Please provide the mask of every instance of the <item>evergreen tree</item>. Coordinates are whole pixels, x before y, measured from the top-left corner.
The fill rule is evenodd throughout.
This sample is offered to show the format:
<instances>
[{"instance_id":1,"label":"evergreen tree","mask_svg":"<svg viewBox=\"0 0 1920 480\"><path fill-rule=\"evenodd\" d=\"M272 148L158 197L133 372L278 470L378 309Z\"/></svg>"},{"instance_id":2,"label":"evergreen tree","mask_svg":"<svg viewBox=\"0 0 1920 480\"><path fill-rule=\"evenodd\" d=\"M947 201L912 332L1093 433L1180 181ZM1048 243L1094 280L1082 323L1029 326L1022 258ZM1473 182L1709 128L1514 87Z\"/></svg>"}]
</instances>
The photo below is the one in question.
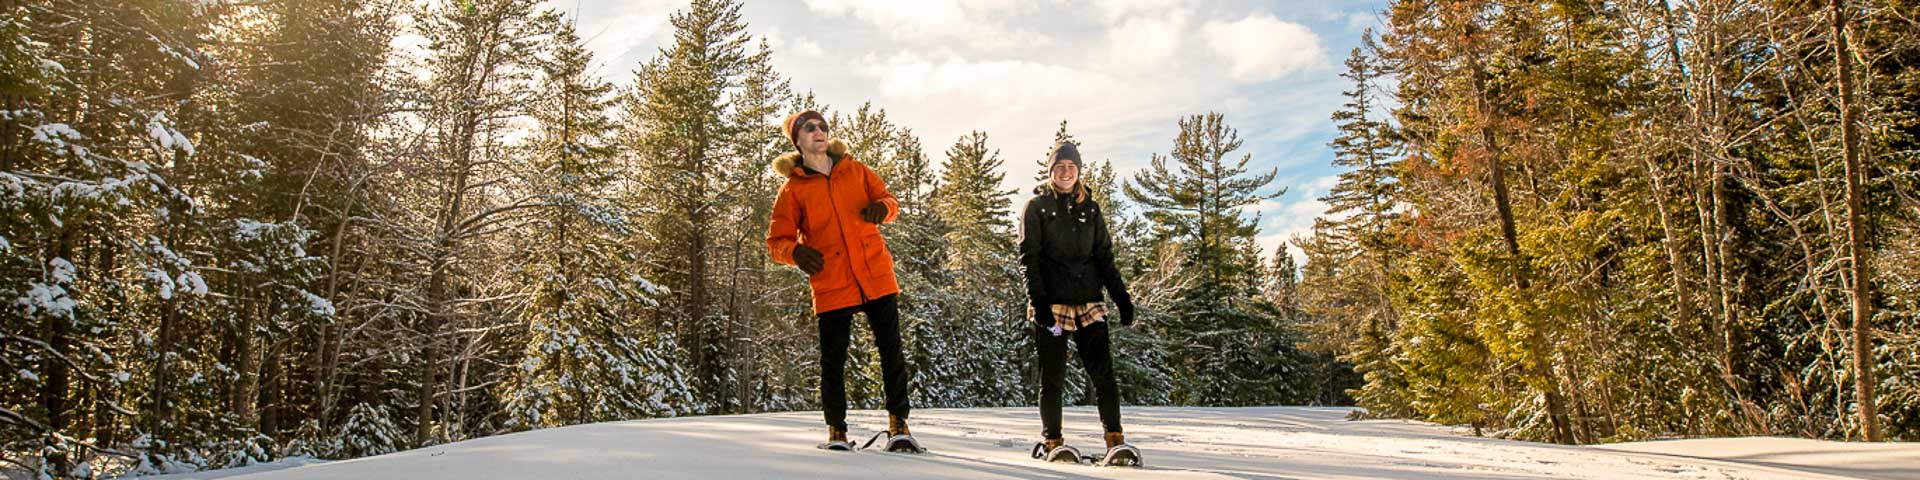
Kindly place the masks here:
<instances>
[{"instance_id":1,"label":"evergreen tree","mask_svg":"<svg viewBox=\"0 0 1920 480\"><path fill-rule=\"evenodd\" d=\"M742 161L730 147L743 135L764 135L761 121L744 124L729 112L777 105L779 98L763 98L758 105L735 104L743 86L756 69L770 61L769 50L751 51L737 1L700 0L671 16L674 42L637 70L634 90L626 101L627 128L622 141L632 152L635 170L633 204L644 208L640 226L653 237L644 247L648 278L658 278L670 291L657 312L656 321L672 330L688 350L684 359L701 412L734 412L743 408L735 385L742 380L730 366L736 362L727 337L736 322L714 307L722 299L715 284L722 236L723 208L743 184L727 174L727 166Z\"/></svg>"},{"instance_id":2,"label":"evergreen tree","mask_svg":"<svg viewBox=\"0 0 1920 480\"><path fill-rule=\"evenodd\" d=\"M616 168L617 145L612 143L618 128L608 115L613 103L612 86L591 75L591 56L569 23L553 21L553 43L540 60L539 94L533 97L528 115L539 124L532 140L523 146L533 174L526 179L527 195L542 198L551 213L529 224L522 244L531 247L519 272L534 289L533 298L521 313L528 329L524 356L517 368L508 370L503 402L515 426L551 426L683 413L675 406L691 400L673 361L672 337L643 329L630 314L657 303L655 297L665 293L633 272L637 262L622 241L635 233L607 195L620 173Z\"/></svg>"},{"instance_id":3,"label":"evergreen tree","mask_svg":"<svg viewBox=\"0 0 1920 480\"><path fill-rule=\"evenodd\" d=\"M1175 383L1171 401L1182 404L1237 405L1303 401L1314 393L1301 383L1303 358L1293 345L1299 334L1276 319L1281 313L1270 303L1254 298L1260 283L1257 251L1254 247L1255 223L1241 215L1241 209L1285 192L1262 193L1277 171L1247 176L1246 166L1253 156L1244 154L1237 160L1227 160L1242 142L1220 114L1210 113L1183 118L1171 153L1178 166L1170 168L1166 157L1155 154L1148 169L1138 173L1124 188L1129 198L1141 203L1160 240L1178 243L1183 254L1178 265L1196 280L1174 292L1164 320L1150 325L1151 333L1168 338L1168 356Z\"/></svg>"}]
</instances>

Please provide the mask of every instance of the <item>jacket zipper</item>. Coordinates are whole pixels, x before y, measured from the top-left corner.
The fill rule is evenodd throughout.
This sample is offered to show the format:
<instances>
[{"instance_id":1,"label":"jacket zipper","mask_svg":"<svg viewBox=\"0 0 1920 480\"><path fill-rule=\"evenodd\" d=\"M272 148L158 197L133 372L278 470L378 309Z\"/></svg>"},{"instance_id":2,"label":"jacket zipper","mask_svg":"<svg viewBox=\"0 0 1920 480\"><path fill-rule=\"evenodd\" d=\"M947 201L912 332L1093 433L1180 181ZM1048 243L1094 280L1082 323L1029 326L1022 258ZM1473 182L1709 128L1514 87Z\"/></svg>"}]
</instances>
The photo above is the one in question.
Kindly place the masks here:
<instances>
[{"instance_id":1,"label":"jacket zipper","mask_svg":"<svg viewBox=\"0 0 1920 480\"><path fill-rule=\"evenodd\" d=\"M837 167L839 159L830 164L828 171L823 174L829 199L829 205L835 220L836 227L842 237L843 251L850 251L851 242L847 240L844 224L838 214L838 209L832 187L832 173ZM865 293L859 277L856 273L852 278L861 299L861 303L864 304L870 301ZM845 256L851 274L854 266L850 253Z\"/></svg>"}]
</instances>

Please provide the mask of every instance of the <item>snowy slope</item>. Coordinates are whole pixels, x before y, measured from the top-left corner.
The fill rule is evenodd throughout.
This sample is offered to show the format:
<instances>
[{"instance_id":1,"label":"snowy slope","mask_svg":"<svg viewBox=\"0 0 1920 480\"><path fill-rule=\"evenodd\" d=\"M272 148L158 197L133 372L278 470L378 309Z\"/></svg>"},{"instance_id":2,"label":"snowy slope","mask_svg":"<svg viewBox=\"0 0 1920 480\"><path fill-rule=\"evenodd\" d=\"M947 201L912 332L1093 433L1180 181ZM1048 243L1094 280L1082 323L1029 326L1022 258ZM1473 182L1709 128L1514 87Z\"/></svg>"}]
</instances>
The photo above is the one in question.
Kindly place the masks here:
<instances>
[{"instance_id":1,"label":"snowy slope","mask_svg":"<svg viewBox=\"0 0 1920 480\"><path fill-rule=\"evenodd\" d=\"M1397 421L1346 421L1344 408L1266 407L1258 408L1125 408L1129 440L1144 451L1148 467L1139 470L1044 463L1026 457L1040 427L1033 409L915 410L912 430L933 452L917 456L877 452L827 452L813 447L824 436L818 412L663 419L575 426L484 438L370 458L292 467L275 471L222 472L169 476L167 480L221 478L237 480L402 478L417 479L530 478L542 479L739 478L889 478L1338 479L1361 478L1426 479L1765 479L1920 478L1920 444L1861 444L1766 438L1692 440L1585 447L1569 447L1461 436L1448 427ZM1069 444L1099 448L1098 420L1091 408L1069 408L1065 417ZM861 411L849 415L854 434L862 438L884 425L884 412Z\"/></svg>"}]
</instances>

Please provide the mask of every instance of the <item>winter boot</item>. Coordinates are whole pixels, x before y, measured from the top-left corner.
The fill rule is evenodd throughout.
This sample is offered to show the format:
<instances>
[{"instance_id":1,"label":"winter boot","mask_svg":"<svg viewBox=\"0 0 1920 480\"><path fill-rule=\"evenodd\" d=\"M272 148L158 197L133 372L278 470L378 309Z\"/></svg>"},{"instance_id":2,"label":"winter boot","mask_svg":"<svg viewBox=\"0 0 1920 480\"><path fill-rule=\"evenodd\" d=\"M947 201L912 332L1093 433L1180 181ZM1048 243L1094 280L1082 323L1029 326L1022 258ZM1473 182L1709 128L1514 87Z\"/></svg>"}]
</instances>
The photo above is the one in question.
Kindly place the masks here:
<instances>
[{"instance_id":1,"label":"winter boot","mask_svg":"<svg viewBox=\"0 0 1920 480\"><path fill-rule=\"evenodd\" d=\"M839 426L828 426L828 442L819 445L824 449L833 449L833 451L851 451L852 447L852 442L847 442L847 428L839 428Z\"/></svg>"},{"instance_id":2,"label":"winter boot","mask_svg":"<svg viewBox=\"0 0 1920 480\"><path fill-rule=\"evenodd\" d=\"M911 436L905 417L897 416L889 414L888 430L889 436Z\"/></svg>"},{"instance_id":3,"label":"winter boot","mask_svg":"<svg viewBox=\"0 0 1920 480\"><path fill-rule=\"evenodd\" d=\"M1104 438L1107 448L1106 455L1100 460L1100 464L1110 466L1130 466L1137 467L1142 465L1139 449L1125 443L1124 434L1120 432L1106 432Z\"/></svg>"},{"instance_id":4,"label":"winter boot","mask_svg":"<svg viewBox=\"0 0 1920 480\"><path fill-rule=\"evenodd\" d=\"M819 445L819 448L837 451L850 451L854 449L854 444L847 440L845 428L829 426L828 439L826 443Z\"/></svg>"},{"instance_id":5,"label":"winter boot","mask_svg":"<svg viewBox=\"0 0 1920 480\"><path fill-rule=\"evenodd\" d=\"M907 424L906 417L889 414L888 428L886 433L888 438L885 448L888 452L907 453L921 453L925 451L911 434Z\"/></svg>"}]
</instances>

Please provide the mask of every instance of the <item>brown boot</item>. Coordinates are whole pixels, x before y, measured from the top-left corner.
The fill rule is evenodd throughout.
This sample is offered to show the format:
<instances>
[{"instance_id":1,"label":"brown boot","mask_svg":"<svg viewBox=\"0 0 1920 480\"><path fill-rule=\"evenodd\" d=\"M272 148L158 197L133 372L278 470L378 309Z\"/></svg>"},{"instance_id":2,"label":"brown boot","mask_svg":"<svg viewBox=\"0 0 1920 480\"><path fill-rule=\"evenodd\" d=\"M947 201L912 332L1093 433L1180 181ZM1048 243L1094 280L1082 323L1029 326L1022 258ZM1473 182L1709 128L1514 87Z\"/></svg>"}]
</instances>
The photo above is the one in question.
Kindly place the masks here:
<instances>
[{"instance_id":1,"label":"brown boot","mask_svg":"<svg viewBox=\"0 0 1920 480\"><path fill-rule=\"evenodd\" d=\"M1126 443L1122 432L1106 432L1104 436L1105 442L1108 449L1111 449L1115 447Z\"/></svg>"},{"instance_id":2,"label":"brown boot","mask_svg":"<svg viewBox=\"0 0 1920 480\"><path fill-rule=\"evenodd\" d=\"M846 431L840 427L829 426L829 437L828 442L847 442Z\"/></svg>"},{"instance_id":3,"label":"brown boot","mask_svg":"<svg viewBox=\"0 0 1920 480\"><path fill-rule=\"evenodd\" d=\"M889 418L888 436L894 436L911 435L907 424L906 417L891 415L890 413Z\"/></svg>"},{"instance_id":4,"label":"brown boot","mask_svg":"<svg viewBox=\"0 0 1920 480\"><path fill-rule=\"evenodd\" d=\"M1044 448L1046 452L1050 452L1064 444L1064 440L1061 438L1049 438L1044 440Z\"/></svg>"}]
</instances>

